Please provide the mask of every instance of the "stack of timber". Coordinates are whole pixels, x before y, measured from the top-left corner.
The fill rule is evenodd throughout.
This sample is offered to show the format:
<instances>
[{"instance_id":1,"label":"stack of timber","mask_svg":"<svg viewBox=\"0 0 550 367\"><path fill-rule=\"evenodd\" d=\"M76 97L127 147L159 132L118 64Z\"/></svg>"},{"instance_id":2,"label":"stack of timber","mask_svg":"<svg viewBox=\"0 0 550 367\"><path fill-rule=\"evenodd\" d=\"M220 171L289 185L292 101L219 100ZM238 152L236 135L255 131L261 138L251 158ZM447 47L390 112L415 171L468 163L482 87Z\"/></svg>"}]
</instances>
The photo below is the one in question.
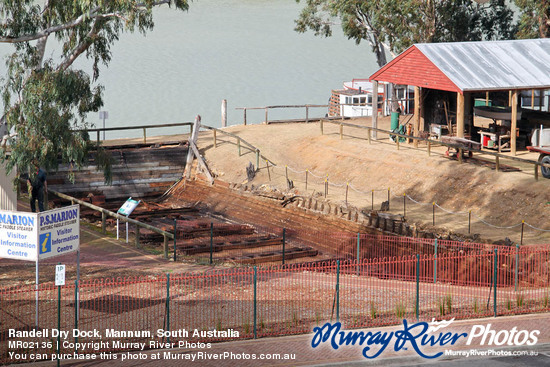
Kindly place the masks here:
<instances>
[{"instance_id":1,"label":"stack of timber","mask_svg":"<svg viewBox=\"0 0 550 367\"><path fill-rule=\"evenodd\" d=\"M52 189L76 197L82 198L94 196L103 196L107 200L124 200L130 197L146 198L161 195L183 176L188 148L185 144L174 144L172 145L146 145L107 147L107 152L112 156L112 181L110 185L105 184L103 172L98 170L95 162L96 152L91 153L87 164L79 170L74 169L75 182L71 183L68 178L68 173L72 171L70 165L60 165L57 173L48 175L48 186Z\"/></svg>"}]
</instances>

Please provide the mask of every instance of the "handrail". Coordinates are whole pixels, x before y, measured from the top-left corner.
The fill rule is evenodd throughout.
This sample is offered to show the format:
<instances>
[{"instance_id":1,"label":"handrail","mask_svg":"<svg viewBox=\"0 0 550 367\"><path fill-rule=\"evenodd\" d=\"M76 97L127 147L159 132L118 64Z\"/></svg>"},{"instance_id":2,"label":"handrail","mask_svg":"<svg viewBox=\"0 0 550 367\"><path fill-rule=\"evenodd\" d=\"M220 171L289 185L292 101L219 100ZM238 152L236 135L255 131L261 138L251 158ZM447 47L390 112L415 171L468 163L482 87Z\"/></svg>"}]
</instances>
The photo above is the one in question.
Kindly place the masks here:
<instances>
[{"instance_id":1,"label":"handrail","mask_svg":"<svg viewBox=\"0 0 550 367\"><path fill-rule=\"evenodd\" d=\"M231 137L238 139L242 142L249 146L252 150L256 152L260 152L260 149L259 149L250 143L238 136L238 135L230 133L221 129L220 129L205 125L201 125L201 127L206 129L215 131L220 132ZM276 164L264 156L260 154L259 155L259 156L273 165L276 166Z\"/></svg>"},{"instance_id":2,"label":"handrail","mask_svg":"<svg viewBox=\"0 0 550 367\"><path fill-rule=\"evenodd\" d=\"M326 122L334 124L339 125L362 129L366 129L369 131L375 131L414 140L421 141L430 142L431 144L435 143L440 145L449 147L457 149L464 149L464 147L458 144L446 143L439 140L435 140L403 134L382 129L348 123L339 121L335 121L326 119L321 119L322 122ZM538 166L550 167L550 164L540 162L522 158L511 156L509 156L498 153L484 151L480 149L467 149L470 151L482 154L493 156L500 158L516 161L523 163L532 164Z\"/></svg>"},{"instance_id":3,"label":"handrail","mask_svg":"<svg viewBox=\"0 0 550 367\"><path fill-rule=\"evenodd\" d=\"M105 131L128 130L134 129L153 128L171 127L180 126L191 126L194 124L191 122L186 122L182 123L173 123L157 125L145 125L131 126L117 127L99 128L85 129L87 130L82 129L76 130L74 131L87 131L92 132L101 131Z\"/></svg>"}]
</instances>

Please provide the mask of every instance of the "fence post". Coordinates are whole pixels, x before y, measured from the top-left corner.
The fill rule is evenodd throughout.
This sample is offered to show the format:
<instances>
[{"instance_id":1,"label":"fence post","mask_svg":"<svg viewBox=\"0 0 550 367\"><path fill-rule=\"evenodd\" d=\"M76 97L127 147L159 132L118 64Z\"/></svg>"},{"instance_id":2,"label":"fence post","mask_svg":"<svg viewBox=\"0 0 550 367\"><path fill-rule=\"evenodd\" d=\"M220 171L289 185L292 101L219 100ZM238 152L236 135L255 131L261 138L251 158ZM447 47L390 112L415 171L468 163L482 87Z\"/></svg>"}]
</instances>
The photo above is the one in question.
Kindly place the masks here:
<instances>
[{"instance_id":1,"label":"fence post","mask_svg":"<svg viewBox=\"0 0 550 367\"><path fill-rule=\"evenodd\" d=\"M343 126L341 123L339 126L340 136L340 140L344 139L343 138Z\"/></svg>"},{"instance_id":2,"label":"fence post","mask_svg":"<svg viewBox=\"0 0 550 367\"><path fill-rule=\"evenodd\" d=\"M217 139L216 135L217 131L215 130L213 130L213 142L214 148L217 148Z\"/></svg>"},{"instance_id":3,"label":"fence post","mask_svg":"<svg viewBox=\"0 0 550 367\"><path fill-rule=\"evenodd\" d=\"M210 231L210 255L209 262L211 266L213 262L213 222L211 222Z\"/></svg>"},{"instance_id":4,"label":"fence post","mask_svg":"<svg viewBox=\"0 0 550 367\"><path fill-rule=\"evenodd\" d=\"M106 234L106 215L105 211L102 210L101 214L102 218L102 233L105 234Z\"/></svg>"},{"instance_id":5,"label":"fence post","mask_svg":"<svg viewBox=\"0 0 550 367\"><path fill-rule=\"evenodd\" d=\"M469 210L468 217L468 234L472 233L471 232L471 210Z\"/></svg>"},{"instance_id":6,"label":"fence post","mask_svg":"<svg viewBox=\"0 0 550 367\"><path fill-rule=\"evenodd\" d=\"M268 109L266 106L265 111L265 124L268 124Z\"/></svg>"},{"instance_id":7,"label":"fence post","mask_svg":"<svg viewBox=\"0 0 550 367\"><path fill-rule=\"evenodd\" d=\"M320 121L320 127L321 135L324 135L323 122L322 118Z\"/></svg>"},{"instance_id":8,"label":"fence post","mask_svg":"<svg viewBox=\"0 0 550 367\"><path fill-rule=\"evenodd\" d=\"M176 240L177 236L177 219L174 219L174 236L173 240L174 250L173 258L174 262L176 262L177 254Z\"/></svg>"},{"instance_id":9,"label":"fence post","mask_svg":"<svg viewBox=\"0 0 550 367\"><path fill-rule=\"evenodd\" d=\"M167 259L168 259L168 237L165 233L163 236L163 242L164 258Z\"/></svg>"},{"instance_id":10,"label":"fence post","mask_svg":"<svg viewBox=\"0 0 550 367\"><path fill-rule=\"evenodd\" d=\"M165 328L166 331L170 331L170 306L169 308L170 293L169 288L170 290L170 275L171 274L167 273L167 286L166 291L167 289L166 304L166 321ZM170 336L167 337L167 342L170 343Z\"/></svg>"},{"instance_id":11,"label":"fence post","mask_svg":"<svg viewBox=\"0 0 550 367\"><path fill-rule=\"evenodd\" d=\"M144 144L146 144L146 128L143 128L143 136Z\"/></svg>"},{"instance_id":12,"label":"fence post","mask_svg":"<svg viewBox=\"0 0 550 367\"><path fill-rule=\"evenodd\" d=\"M306 110L306 123L310 122L309 121L309 106L307 105L305 106Z\"/></svg>"},{"instance_id":13,"label":"fence post","mask_svg":"<svg viewBox=\"0 0 550 367\"><path fill-rule=\"evenodd\" d=\"M416 307L415 305L416 311L416 316L417 322L419 319L419 275L420 267L419 254L416 254L416 300Z\"/></svg>"},{"instance_id":14,"label":"fence post","mask_svg":"<svg viewBox=\"0 0 550 367\"><path fill-rule=\"evenodd\" d=\"M356 268L357 276L359 276L360 257L360 234L358 231L357 236L357 266Z\"/></svg>"},{"instance_id":15,"label":"fence post","mask_svg":"<svg viewBox=\"0 0 550 367\"><path fill-rule=\"evenodd\" d=\"M242 109L244 110L244 117L243 121L245 126L247 125L247 110L246 108Z\"/></svg>"},{"instance_id":16,"label":"fence post","mask_svg":"<svg viewBox=\"0 0 550 367\"><path fill-rule=\"evenodd\" d=\"M374 210L374 188L371 192L371 210Z\"/></svg>"},{"instance_id":17,"label":"fence post","mask_svg":"<svg viewBox=\"0 0 550 367\"><path fill-rule=\"evenodd\" d=\"M371 143L371 128L367 128L368 136L368 142L370 146Z\"/></svg>"},{"instance_id":18,"label":"fence post","mask_svg":"<svg viewBox=\"0 0 550 367\"><path fill-rule=\"evenodd\" d=\"M282 263L284 266L285 262L285 253L286 235L286 228L283 228L282 237Z\"/></svg>"},{"instance_id":19,"label":"fence post","mask_svg":"<svg viewBox=\"0 0 550 367\"><path fill-rule=\"evenodd\" d=\"M435 239L434 246L434 283L438 282L437 281L437 244L437 239Z\"/></svg>"},{"instance_id":20,"label":"fence post","mask_svg":"<svg viewBox=\"0 0 550 367\"><path fill-rule=\"evenodd\" d=\"M405 219L406 213L406 193L404 193L403 196L404 200L403 198L403 216Z\"/></svg>"},{"instance_id":21,"label":"fence post","mask_svg":"<svg viewBox=\"0 0 550 367\"><path fill-rule=\"evenodd\" d=\"M240 138L237 139L238 150L239 158L241 155L241 142Z\"/></svg>"},{"instance_id":22,"label":"fence post","mask_svg":"<svg viewBox=\"0 0 550 367\"><path fill-rule=\"evenodd\" d=\"M305 172L306 177L305 182L305 189L307 192L308 177L308 169L306 169L306 174Z\"/></svg>"},{"instance_id":23,"label":"fence post","mask_svg":"<svg viewBox=\"0 0 550 367\"><path fill-rule=\"evenodd\" d=\"M520 245L523 245L524 230L524 226L525 222L526 221L522 220L521 228L521 232Z\"/></svg>"},{"instance_id":24,"label":"fence post","mask_svg":"<svg viewBox=\"0 0 550 367\"><path fill-rule=\"evenodd\" d=\"M497 275L498 259L497 255L499 250L495 248L494 251L494 276L493 274L494 280L494 296L493 294L494 302L494 317L497 317Z\"/></svg>"},{"instance_id":25,"label":"fence post","mask_svg":"<svg viewBox=\"0 0 550 367\"><path fill-rule=\"evenodd\" d=\"M270 182L271 180L269 168L269 162L266 158L266 167L268 175L268 178Z\"/></svg>"},{"instance_id":26,"label":"fence post","mask_svg":"<svg viewBox=\"0 0 550 367\"><path fill-rule=\"evenodd\" d=\"M339 288L340 264L340 260L337 260L337 269L336 288L336 321L339 322L339 305L340 301L339 296Z\"/></svg>"},{"instance_id":27,"label":"fence post","mask_svg":"<svg viewBox=\"0 0 550 367\"><path fill-rule=\"evenodd\" d=\"M390 188L388 188L388 212L390 209Z\"/></svg>"},{"instance_id":28,"label":"fence post","mask_svg":"<svg viewBox=\"0 0 550 367\"><path fill-rule=\"evenodd\" d=\"M254 273L253 282L254 286L253 291L253 321L254 335L254 339L257 339L257 268L258 267L254 266Z\"/></svg>"},{"instance_id":29,"label":"fence post","mask_svg":"<svg viewBox=\"0 0 550 367\"><path fill-rule=\"evenodd\" d=\"M258 171L259 169L259 160L260 152L257 148L256 151L256 164L257 162L256 167Z\"/></svg>"},{"instance_id":30,"label":"fence post","mask_svg":"<svg viewBox=\"0 0 550 367\"><path fill-rule=\"evenodd\" d=\"M496 156L495 159L495 169L497 172L501 169L500 168L499 156Z\"/></svg>"},{"instance_id":31,"label":"fence post","mask_svg":"<svg viewBox=\"0 0 550 367\"><path fill-rule=\"evenodd\" d=\"M285 175L287 182L287 186L288 184L288 167L289 166L285 165Z\"/></svg>"},{"instance_id":32,"label":"fence post","mask_svg":"<svg viewBox=\"0 0 550 367\"><path fill-rule=\"evenodd\" d=\"M433 214L433 218L432 223L434 227L435 225L435 202L432 203L433 211L432 209L433 213L431 214Z\"/></svg>"},{"instance_id":33,"label":"fence post","mask_svg":"<svg viewBox=\"0 0 550 367\"><path fill-rule=\"evenodd\" d=\"M427 145L427 150L428 156L431 156L431 142L432 141L428 140Z\"/></svg>"},{"instance_id":34,"label":"fence post","mask_svg":"<svg viewBox=\"0 0 550 367\"><path fill-rule=\"evenodd\" d=\"M348 202L348 196L349 186L349 182L347 182L346 185L345 203L347 206Z\"/></svg>"},{"instance_id":35,"label":"fence post","mask_svg":"<svg viewBox=\"0 0 550 367\"><path fill-rule=\"evenodd\" d=\"M539 168L537 164L535 164L534 167L534 176L536 181L538 181L539 177L538 176L538 172Z\"/></svg>"},{"instance_id":36,"label":"fence post","mask_svg":"<svg viewBox=\"0 0 550 367\"><path fill-rule=\"evenodd\" d=\"M58 303L57 323L57 327L58 331L61 330L60 323L61 325L61 319L60 321L61 315L61 304L60 306L61 298L61 285L57 285L58 291L58 300L57 305ZM60 333L58 333L57 339L56 354L57 366L59 367L60 363L59 356L61 343L60 342ZM60 261L58 264L61 265Z\"/></svg>"},{"instance_id":37,"label":"fence post","mask_svg":"<svg viewBox=\"0 0 550 367\"><path fill-rule=\"evenodd\" d=\"M140 229L139 225L136 224L136 229L135 240L135 244L136 248L140 249Z\"/></svg>"},{"instance_id":38,"label":"fence post","mask_svg":"<svg viewBox=\"0 0 550 367\"><path fill-rule=\"evenodd\" d=\"M518 279L518 270L519 260L519 256L518 249L519 251L519 246L520 245L516 244L515 263L515 290L517 293Z\"/></svg>"}]
</instances>

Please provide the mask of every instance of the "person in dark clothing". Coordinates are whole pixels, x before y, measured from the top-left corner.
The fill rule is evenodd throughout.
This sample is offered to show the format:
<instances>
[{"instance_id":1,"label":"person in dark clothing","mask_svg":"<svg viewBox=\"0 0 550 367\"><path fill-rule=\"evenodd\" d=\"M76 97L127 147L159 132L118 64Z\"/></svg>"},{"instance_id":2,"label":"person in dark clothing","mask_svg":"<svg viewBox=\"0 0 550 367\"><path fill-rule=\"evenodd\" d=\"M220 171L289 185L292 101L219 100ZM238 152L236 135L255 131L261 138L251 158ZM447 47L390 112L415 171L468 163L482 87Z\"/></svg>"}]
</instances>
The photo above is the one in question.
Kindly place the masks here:
<instances>
[{"instance_id":1,"label":"person in dark clothing","mask_svg":"<svg viewBox=\"0 0 550 367\"><path fill-rule=\"evenodd\" d=\"M36 212L35 200L39 201L38 202L38 208L40 212L44 211L44 198L47 193L47 184L46 175L44 171L38 167L36 167L36 173L34 178L32 182L29 174L28 185L32 187L30 198L30 204L32 212Z\"/></svg>"}]
</instances>

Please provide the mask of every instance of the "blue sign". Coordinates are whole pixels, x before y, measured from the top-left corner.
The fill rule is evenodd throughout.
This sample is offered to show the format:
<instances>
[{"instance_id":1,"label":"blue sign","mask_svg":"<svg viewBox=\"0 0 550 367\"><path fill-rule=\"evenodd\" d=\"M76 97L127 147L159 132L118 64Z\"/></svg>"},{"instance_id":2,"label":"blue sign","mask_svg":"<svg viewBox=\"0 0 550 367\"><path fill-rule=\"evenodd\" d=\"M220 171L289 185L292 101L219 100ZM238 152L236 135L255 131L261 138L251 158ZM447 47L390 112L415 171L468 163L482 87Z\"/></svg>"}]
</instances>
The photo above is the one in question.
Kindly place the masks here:
<instances>
[{"instance_id":1,"label":"blue sign","mask_svg":"<svg viewBox=\"0 0 550 367\"><path fill-rule=\"evenodd\" d=\"M39 239L39 252L40 254L47 253L51 252L51 232L47 232L47 233L40 234Z\"/></svg>"}]
</instances>

